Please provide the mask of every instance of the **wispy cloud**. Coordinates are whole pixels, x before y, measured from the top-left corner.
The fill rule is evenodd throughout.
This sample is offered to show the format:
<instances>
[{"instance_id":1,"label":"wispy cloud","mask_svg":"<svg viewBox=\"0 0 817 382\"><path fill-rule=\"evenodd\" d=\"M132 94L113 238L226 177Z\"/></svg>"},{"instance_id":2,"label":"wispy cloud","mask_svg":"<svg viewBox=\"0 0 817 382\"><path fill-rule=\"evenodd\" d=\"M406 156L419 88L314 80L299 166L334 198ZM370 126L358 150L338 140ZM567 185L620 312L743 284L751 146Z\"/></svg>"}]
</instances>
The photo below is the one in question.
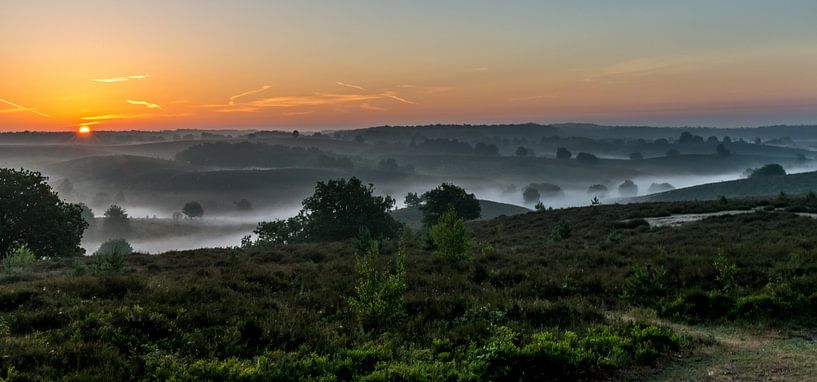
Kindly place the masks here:
<instances>
[{"instance_id":1,"label":"wispy cloud","mask_svg":"<svg viewBox=\"0 0 817 382\"><path fill-rule=\"evenodd\" d=\"M14 107L14 109L7 109L0 111L1 112L31 112L44 117L51 118L49 115L42 113L38 111L34 108L25 107L0 98L0 102L7 104Z\"/></svg>"},{"instance_id":2,"label":"wispy cloud","mask_svg":"<svg viewBox=\"0 0 817 382\"><path fill-rule=\"evenodd\" d=\"M162 109L159 105L145 101L131 100L127 100L126 102L133 105L141 105L145 106L150 109L156 109L160 110Z\"/></svg>"},{"instance_id":3,"label":"wispy cloud","mask_svg":"<svg viewBox=\"0 0 817 382\"><path fill-rule=\"evenodd\" d=\"M250 95L262 92L271 88L271 86L269 85L265 85L261 87L261 88L244 92L230 97L229 100L228 104L230 105L234 105L235 104L237 99Z\"/></svg>"},{"instance_id":4,"label":"wispy cloud","mask_svg":"<svg viewBox=\"0 0 817 382\"><path fill-rule=\"evenodd\" d=\"M100 124L102 122L96 121L92 121L88 122L83 122L76 125L79 127L88 127Z\"/></svg>"},{"instance_id":5,"label":"wispy cloud","mask_svg":"<svg viewBox=\"0 0 817 382\"><path fill-rule=\"evenodd\" d=\"M483 72L488 70L490 68L486 67L473 67L475 68L471 68L464 70L469 73Z\"/></svg>"},{"instance_id":6,"label":"wispy cloud","mask_svg":"<svg viewBox=\"0 0 817 382\"><path fill-rule=\"evenodd\" d=\"M336 82L336 84L340 86L358 90L365 90L365 88L359 85L352 84L341 82Z\"/></svg>"},{"instance_id":7,"label":"wispy cloud","mask_svg":"<svg viewBox=\"0 0 817 382\"><path fill-rule=\"evenodd\" d=\"M398 96L395 92L387 91L383 93L380 96L388 98L407 104L416 105L417 103L408 100Z\"/></svg>"},{"instance_id":8,"label":"wispy cloud","mask_svg":"<svg viewBox=\"0 0 817 382\"><path fill-rule=\"evenodd\" d=\"M129 76L123 76L107 78L91 79L91 81L97 82L108 83L125 82L130 80L145 79L150 77L150 75L133 75Z\"/></svg>"},{"instance_id":9,"label":"wispy cloud","mask_svg":"<svg viewBox=\"0 0 817 382\"><path fill-rule=\"evenodd\" d=\"M513 101L532 101L544 99L551 99L558 98L554 95L534 95L530 96L524 96L511 98L508 100Z\"/></svg>"},{"instance_id":10,"label":"wispy cloud","mask_svg":"<svg viewBox=\"0 0 817 382\"><path fill-rule=\"evenodd\" d=\"M387 111L388 109L381 107L373 105L367 102L363 102L360 106L361 109L373 111Z\"/></svg>"},{"instance_id":11,"label":"wispy cloud","mask_svg":"<svg viewBox=\"0 0 817 382\"><path fill-rule=\"evenodd\" d=\"M79 119L89 121L96 121L116 119L127 119L140 118L145 117L150 115L148 114L105 114L101 115L91 116L82 117Z\"/></svg>"}]
</instances>

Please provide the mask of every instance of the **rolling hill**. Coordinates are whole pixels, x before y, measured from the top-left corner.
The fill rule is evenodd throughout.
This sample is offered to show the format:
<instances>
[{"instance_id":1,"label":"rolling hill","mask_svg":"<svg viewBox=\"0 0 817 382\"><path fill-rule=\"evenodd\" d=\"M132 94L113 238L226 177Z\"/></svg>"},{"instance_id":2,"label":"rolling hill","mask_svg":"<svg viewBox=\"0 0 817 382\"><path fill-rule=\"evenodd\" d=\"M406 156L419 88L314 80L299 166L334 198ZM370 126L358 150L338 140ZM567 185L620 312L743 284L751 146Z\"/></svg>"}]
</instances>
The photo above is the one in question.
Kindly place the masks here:
<instances>
[{"instance_id":1,"label":"rolling hill","mask_svg":"<svg viewBox=\"0 0 817 382\"><path fill-rule=\"evenodd\" d=\"M637 202L654 201L712 200L724 195L728 198L772 196L783 192L787 194L802 194L817 190L817 172L806 172L804 173L792 174L781 176L774 176L744 179L699 185L641 197L628 200Z\"/></svg>"}]
</instances>

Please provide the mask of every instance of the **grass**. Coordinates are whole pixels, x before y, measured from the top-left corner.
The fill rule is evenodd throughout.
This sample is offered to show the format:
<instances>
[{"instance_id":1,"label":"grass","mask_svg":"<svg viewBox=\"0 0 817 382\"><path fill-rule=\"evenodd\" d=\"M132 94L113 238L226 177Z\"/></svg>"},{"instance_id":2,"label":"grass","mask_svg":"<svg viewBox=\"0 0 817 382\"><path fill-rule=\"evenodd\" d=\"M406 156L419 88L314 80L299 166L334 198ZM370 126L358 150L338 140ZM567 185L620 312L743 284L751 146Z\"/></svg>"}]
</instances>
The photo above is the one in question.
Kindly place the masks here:
<instances>
[{"instance_id":1,"label":"grass","mask_svg":"<svg viewBox=\"0 0 817 382\"><path fill-rule=\"evenodd\" d=\"M806 292L817 290L817 226L812 219L784 212L719 216L675 227L650 228L642 225L620 225L623 220L679 213L694 213L763 207L799 210L817 208L812 199L787 198L783 200L746 200L601 206L537 212L467 223L476 240L471 262L456 265L437 259L421 234L407 241L405 316L385 328L364 327L347 302L356 285L354 244L350 242L171 252L154 256L135 254L125 256L122 272L76 272L78 262L90 268L93 258L39 260L27 272L1 276L0 287L0 375L13 366L18 380L55 380L222 379L251 380L322 378L385 380L486 380L595 379L673 375L699 356L701 365L718 365L729 337L711 331L714 346L694 340L696 333L711 327L762 328L765 333L813 333L812 315L817 311L817 299ZM790 334L772 340L766 363L734 358L734 368L751 364L758 368L774 367L774 359L807 365L812 345ZM649 306L639 307L623 297L626 284L646 265L667 270ZM725 292L714 260L735 264L734 291ZM725 301L722 310L700 316L690 296L703 296L706 302ZM381 247L380 265L395 261L396 243L386 242ZM634 309L650 312L634 321L615 313ZM553 226L567 224L570 235L553 240ZM608 241L612 229L621 234Z\"/></svg>"}]
</instances>

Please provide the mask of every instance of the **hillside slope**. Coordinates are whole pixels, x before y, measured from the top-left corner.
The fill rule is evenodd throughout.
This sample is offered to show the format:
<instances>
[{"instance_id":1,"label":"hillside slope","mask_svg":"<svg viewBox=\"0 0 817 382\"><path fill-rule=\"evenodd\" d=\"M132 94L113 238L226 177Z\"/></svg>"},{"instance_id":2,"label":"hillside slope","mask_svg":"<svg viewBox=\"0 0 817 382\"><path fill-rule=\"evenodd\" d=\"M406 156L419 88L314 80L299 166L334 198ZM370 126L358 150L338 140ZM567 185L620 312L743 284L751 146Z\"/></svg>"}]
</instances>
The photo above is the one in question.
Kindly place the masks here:
<instances>
[{"instance_id":1,"label":"hillside slope","mask_svg":"<svg viewBox=\"0 0 817 382\"><path fill-rule=\"evenodd\" d=\"M699 185L641 197L628 200L637 202L652 201L675 201L698 200L712 200L724 195L728 198L769 196L783 192L787 194L802 194L817 190L817 172L808 172L795 174L728 181Z\"/></svg>"}]
</instances>

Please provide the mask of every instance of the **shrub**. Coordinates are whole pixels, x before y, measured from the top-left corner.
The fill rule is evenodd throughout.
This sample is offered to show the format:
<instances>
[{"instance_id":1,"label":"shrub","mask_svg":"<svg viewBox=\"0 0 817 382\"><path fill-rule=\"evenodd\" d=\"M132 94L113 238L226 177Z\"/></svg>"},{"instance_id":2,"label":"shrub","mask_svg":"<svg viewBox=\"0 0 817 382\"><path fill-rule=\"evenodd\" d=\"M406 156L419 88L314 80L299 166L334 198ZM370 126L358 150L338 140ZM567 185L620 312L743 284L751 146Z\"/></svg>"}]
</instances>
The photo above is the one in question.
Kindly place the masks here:
<instances>
[{"instance_id":1,"label":"shrub","mask_svg":"<svg viewBox=\"0 0 817 382\"><path fill-rule=\"evenodd\" d=\"M478 219L481 215L481 207L479 202L473 193L469 194L464 189L453 184L443 183L438 187L423 194L421 198L425 203L420 208L423 214L423 222L427 227L437 223L441 215L445 213L449 206L452 205L458 216L465 220Z\"/></svg>"},{"instance_id":2,"label":"shrub","mask_svg":"<svg viewBox=\"0 0 817 382\"><path fill-rule=\"evenodd\" d=\"M94 254L95 257L101 254L106 254L117 253L121 255L128 255L133 253L133 249L131 245L123 238L113 239L103 242Z\"/></svg>"},{"instance_id":3,"label":"shrub","mask_svg":"<svg viewBox=\"0 0 817 382\"><path fill-rule=\"evenodd\" d=\"M377 328L395 321L403 316L405 312L404 303L404 295L407 289L407 285L405 273L405 247L401 242L397 254L397 263L394 272L379 269L377 263L380 253L378 243L372 243L371 247L366 251L357 255L356 264L357 283L355 289L355 296L348 298L347 302L359 318L365 328Z\"/></svg>"},{"instance_id":4,"label":"shrub","mask_svg":"<svg viewBox=\"0 0 817 382\"><path fill-rule=\"evenodd\" d=\"M527 186L523 191L523 200L527 203L532 203L539 202L539 201L541 197L540 193L536 188L529 186Z\"/></svg>"},{"instance_id":5,"label":"shrub","mask_svg":"<svg viewBox=\"0 0 817 382\"><path fill-rule=\"evenodd\" d=\"M12 250L11 253L2 260L3 270L7 273L18 273L28 268L32 264L33 264L36 258L33 252L25 245L21 245Z\"/></svg>"},{"instance_id":6,"label":"shrub","mask_svg":"<svg viewBox=\"0 0 817 382\"><path fill-rule=\"evenodd\" d=\"M737 292L737 266L732 262L728 260L724 251L722 250L718 250L716 258L713 263L714 267L717 270L716 279L721 285L721 290L726 294Z\"/></svg>"},{"instance_id":7,"label":"shrub","mask_svg":"<svg viewBox=\"0 0 817 382\"><path fill-rule=\"evenodd\" d=\"M768 164L756 169L752 169L749 175L749 178L753 178L773 176L779 176L786 175L786 171L781 165L777 164Z\"/></svg>"},{"instance_id":8,"label":"shrub","mask_svg":"<svg viewBox=\"0 0 817 382\"><path fill-rule=\"evenodd\" d=\"M654 267L647 265L648 266L636 268L633 273L625 282L622 297L626 300L636 305L654 307L658 306L659 300L665 295L666 291L663 281L667 270L663 267Z\"/></svg>"},{"instance_id":9,"label":"shrub","mask_svg":"<svg viewBox=\"0 0 817 382\"><path fill-rule=\"evenodd\" d=\"M468 251L471 247L472 243L464 224L464 220L458 217L452 205L449 205L447 210L439 219L437 224L432 227L431 234L432 240L436 248L434 254L453 263L469 259Z\"/></svg>"},{"instance_id":10,"label":"shrub","mask_svg":"<svg viewBox=\"0 0 817 382\"><path fill-rule=\"evenodd\" d=\"M113 273L121 273L124 269L124 255L116 251L111 251L109 252L101 252L94 255L94 259L90 267L91 272L97 275Z\"/></svg>"},{"instance_id":11,"label":"shrub","mask_svg":"<svg viewBox=\"0 0 817 382\"><path fill-rule=\"evenodd\" d=\"M182 213L183 213L190 218L201 218L204 214L204 210L202 206L198 201L192 201L185 204L182 209Z\"/></svg>"},{"instance_id":12,"label":"shrub","mask_svg":"<svg viewBox=\"0 0 817 382\"><path fill-rule=\"evenodd\" d=\"M566 220L562 218L553 226L551 230L550 237L552 241L559 241L567 239L571 236L572 229L570 225Z\"/></svg>"}]
</instances>

